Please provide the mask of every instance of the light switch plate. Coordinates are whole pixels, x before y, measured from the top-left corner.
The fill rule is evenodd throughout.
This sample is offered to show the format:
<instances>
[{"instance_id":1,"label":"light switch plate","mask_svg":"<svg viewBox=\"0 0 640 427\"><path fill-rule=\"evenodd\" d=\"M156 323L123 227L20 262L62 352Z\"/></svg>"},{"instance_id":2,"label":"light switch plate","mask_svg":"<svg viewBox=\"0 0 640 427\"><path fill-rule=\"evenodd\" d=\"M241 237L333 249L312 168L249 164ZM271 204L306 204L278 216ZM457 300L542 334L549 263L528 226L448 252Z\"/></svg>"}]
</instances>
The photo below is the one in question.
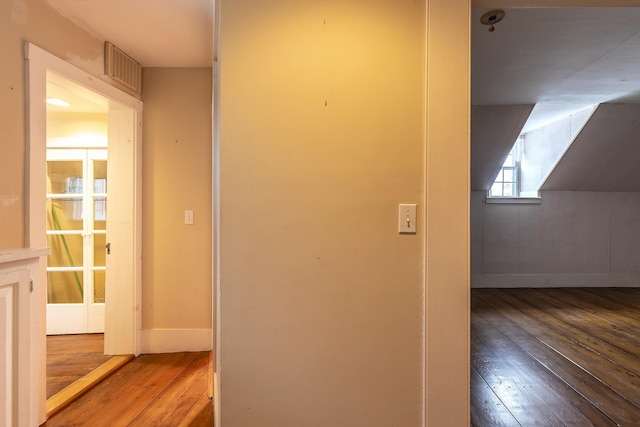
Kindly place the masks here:
<instances>
[{"instance_id":1,"label":"light switch plate","mask_svg":"<svg viewBox=\"0 0 640 427\"><path fill-rule=\"evenodd\" d=\"M399 204L398 219L398 232L401 234L416 234L417 209L416 204Z\"/></svg>"},{"instance_id":2,"label":"light switch plate","mask_svg":"<svg viewBox=\"0 0 640 427\"><path fill-rule=\"evenodd\" d=\"M194 223L194 214L193 210L185 210L184 213L184 224L189 225L193 225Z\"/></svg>"}]
</instances>

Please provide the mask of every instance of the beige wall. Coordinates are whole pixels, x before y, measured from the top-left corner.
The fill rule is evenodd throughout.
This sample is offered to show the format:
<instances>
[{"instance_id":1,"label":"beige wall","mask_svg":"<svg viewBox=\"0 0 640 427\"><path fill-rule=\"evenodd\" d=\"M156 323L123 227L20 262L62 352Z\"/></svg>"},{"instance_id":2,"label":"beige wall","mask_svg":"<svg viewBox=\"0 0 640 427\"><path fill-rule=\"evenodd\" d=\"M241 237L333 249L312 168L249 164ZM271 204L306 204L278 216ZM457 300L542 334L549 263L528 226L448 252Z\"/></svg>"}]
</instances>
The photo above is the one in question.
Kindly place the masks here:
<instances>
[{"instance_id":1,"label":"beige wall","mask_svg":"<svg viewBox=\"0 0 640 427\"><path fill-rule=\"evenodd\" d=\"M0 216L0 248L15 248L24 246L25 215L24 209L25 141L25 120L24 42L28 40L58 56L96 75L102 71L102 41L94 38L74 25L47 6L45 0L0 1L0 56L3 60L0 69L0 97L3 101L0 105L0 116L2 120L0 127L3 137L0 143Z\"/></svg>"},{"instance_id":2,"label":"beige wall","mask_svg":"<svg viewBox=\"0 0 640 427\"><path fill-rule=\"evenodd\" d=\"M338 2L283 0L272 2L249 0L222 2L220 43L221 85L220 198L221 243L220 254L221 397L223 426L420 426L423 415L423 222L418 223L419 235L397 234L397 203L417 203L420 211L424 210L425 90L425 3L411 0L347 1Z\"/></svg>"},{"instance_id":3,"label":"beige wall","mask_svg":"<svg viewBox=\"0 0 640 427\"><path fill-rule=\"evenodd\" d=\"M195 70L149 70L144 79L148 87L144 119L145 131L150 137L144 139L144 180L149 180L143 191L144 209L148 210L143 226L144 270L143 328L211 328L211 246L210 239L211 161L211 74L209 69ZM4 59L0 71L0 99L4 100L0 107L2 138L0 145L0 248L23 247L26 218L24 210L24 184L25 122L24 42L29 41L87 71L107 80L103 75L103 42L75 26L48 6L46 0L0 1L0 55ZM183 209L195 209L196 224L188 228L183 225ZM165 185L166 195L160 193L158 183ZM175 147L164 143L170 138ZM59 136L54 129L50 136Z\"/></svg>"},{"instance_id":4,"label":"beige wall","mask_svg":"<svg viewBox=\"0 0 640 427\"><path fill-rule=\"evenodd\" d=\"M210 68L146 68L143 73L143 99L144 103L143 146L143 329L172 328L176 329L211 328L211 144L211 94L212 76ZM184 225L184 210L194 210L195 225Z\"/></svg>"}]
</instances>

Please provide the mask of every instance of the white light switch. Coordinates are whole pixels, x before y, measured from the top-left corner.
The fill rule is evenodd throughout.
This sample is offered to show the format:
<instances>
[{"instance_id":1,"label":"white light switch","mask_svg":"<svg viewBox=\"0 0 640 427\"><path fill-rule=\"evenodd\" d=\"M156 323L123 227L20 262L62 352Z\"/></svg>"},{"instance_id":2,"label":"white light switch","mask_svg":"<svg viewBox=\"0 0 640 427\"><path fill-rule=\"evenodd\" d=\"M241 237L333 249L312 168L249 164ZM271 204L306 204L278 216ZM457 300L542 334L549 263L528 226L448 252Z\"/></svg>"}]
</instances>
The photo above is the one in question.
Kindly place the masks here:
<instances>
[{"instance_id":1,"label":"white light switch","mask_svg":"<svg viewBox=\"0 0 640 427\"><path fill-rule=\"evenodd\" d=\"M416 223L417 219L416 210L416 204L400 204L398 214L398 232L402 234L416 234Z\"/></svg>"},{"instance_id":2,"label":"white light switch","mask_svg":"<svg viewBox=\"0 0 640 427\"><path fill-rule=\"evenodd\" d=\"M193 225L194 223L194 214L193 210L185 210L184 213L184 224L189 225Z\"/></svg>"}]
</instances>

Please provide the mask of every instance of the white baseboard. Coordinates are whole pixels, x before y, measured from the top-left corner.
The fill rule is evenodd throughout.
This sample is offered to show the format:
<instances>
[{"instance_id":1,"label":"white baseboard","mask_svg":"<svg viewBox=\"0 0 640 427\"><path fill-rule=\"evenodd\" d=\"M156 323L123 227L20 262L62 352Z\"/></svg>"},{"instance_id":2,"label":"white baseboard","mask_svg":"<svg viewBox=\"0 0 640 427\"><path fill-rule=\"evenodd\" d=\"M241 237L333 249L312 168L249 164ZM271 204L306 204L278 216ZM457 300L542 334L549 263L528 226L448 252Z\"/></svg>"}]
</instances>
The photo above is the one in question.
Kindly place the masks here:
<instances>
[{"instance_id":1,"label":"white baseboard","mask_svg":"<svg viewBox=\"0 0 640 427\"><path fill-rule=\"evenodd\" d=\"M640 287L640 275L581 274L488 274L484 275L471 275L471 288L547 288L570 287Z\"/></svg>"},{"instance_id":2,"label":"white baseboard","mask_svg":"<svg viewBox=\"0 0 640 427\"><path fill-rule=\"evenodd\" d=\"M212 329L143 329L141 332L141 354L166 353L170 353L192 351L211 351L213 347L213 334Z\"/></svg>"}]
</instances>

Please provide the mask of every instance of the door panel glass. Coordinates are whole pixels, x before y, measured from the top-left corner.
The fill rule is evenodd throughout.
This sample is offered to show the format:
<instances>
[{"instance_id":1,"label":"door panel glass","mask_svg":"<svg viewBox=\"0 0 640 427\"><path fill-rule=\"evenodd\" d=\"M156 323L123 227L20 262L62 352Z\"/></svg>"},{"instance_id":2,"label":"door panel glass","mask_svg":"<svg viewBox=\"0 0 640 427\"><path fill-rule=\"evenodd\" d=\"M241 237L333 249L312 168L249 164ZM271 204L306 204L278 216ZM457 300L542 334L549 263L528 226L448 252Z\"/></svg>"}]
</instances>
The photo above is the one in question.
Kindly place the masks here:
<instances>
[{"instance_id":1,"label":"door panel glass","mask_svg":"<svg viewBox=\"0 0 640 427\"><path fill-rule=\"evenodd\" d=\"M47 243L51 251L47 261L48 273L48 304L72 303L83 304L88 315L94 303L104 303L105 296L106 240L107 158L106 149L66 148L52 148L47 150ZM88 325L73 326L74 333L86 331ZM68 319L81 319L72 314ZM73 271L58 271L62 269ZM77 307L69 308L74 311Z\"/></svg>"},{"instance_id":2,"label":"door panel glass","mask_svg":"<svg viewBox=\"0 0 640 427\"><path fill-rule=\"evenodd\" d=\"M48 203L47 218L47 230L83 230L82 209L83 202L81 198L69 198L67 199L49 199Z\"/></svg>"},{"instance_id":3,"label":"door panel glass","mask_svg":"<svg viewBox=\"0 0 640 427\"><path fill-rule=\"evenodd\" d=\"M94 170L94 192L99 193L106 194L107 192L106 186L107 172L107 160L93 160Z\"/></svg>"},{"instance_id":4,"label":"door panel glass","mask_svg":"<svg viewBox=\"0 0 640 427\"><path fill-rule=\"evenodd\" d=\"M52 250L47 258L47 267L83 267L83 236L76 234L74 235L47 235L47 246Z\"/></svg>"},{"instance_id":5,"label":"door panel glass","mask_svg":"<svg viewBox=\"0 0 640 427\"><path fill-rule=\"evenodd\" d=\"M107 192L107 160L93 160L93 179L94 209L94 230L106 230L106 197L104 197Z\"/></svg>"},{"instance_id":6,"label":"door panel glass","mask_svg":"<svg viewBox=\"0 0 640 427\"><path fill-rule=\"evenodd\" d=\"M95 270L94 273L94 294L93 303L105 303L105 280L106 272L103 270Z\"/></svg>"},{"instance_id":7,"label":"door panel glass","mask_svg":"<svg viewBox=\"0 0 640 427\"><path fill-rule=\"evenodd\" d=\"M106 197L94 197L94 230L106 230Z\"/></svg>"},{"instance_id":8,"label":"door panel glass","mask_svg":"<svg viewBox=\"0 0 640 427\"><path fill-rule=\"evenodd\" d=\"M56 271L49 271L47 274L47 295L48 303L58 304L59 303L83 303L83 282L82 271L66 271L62 272Z\"/></svg>"},{"instance_id":9,"label":"door panel glass","mask_svg":"<svg viewBox=\"0 0 640 427\"><path fill-rule=\"evenodd\" d=\"M94 266L98 266L102 267L106 266L106 234L94 234Z\"/></svg>"},{"instance_id":10,"label":"door panel glass","mask_svg":"<svg viewBox=\"0 0 640 427\"><path fill-rule=\"evenodd\" d=\"M47 161L47 193L54 194L83 194L83 168L82 161L77 161Z\"/></svg>"}]
</instances>

